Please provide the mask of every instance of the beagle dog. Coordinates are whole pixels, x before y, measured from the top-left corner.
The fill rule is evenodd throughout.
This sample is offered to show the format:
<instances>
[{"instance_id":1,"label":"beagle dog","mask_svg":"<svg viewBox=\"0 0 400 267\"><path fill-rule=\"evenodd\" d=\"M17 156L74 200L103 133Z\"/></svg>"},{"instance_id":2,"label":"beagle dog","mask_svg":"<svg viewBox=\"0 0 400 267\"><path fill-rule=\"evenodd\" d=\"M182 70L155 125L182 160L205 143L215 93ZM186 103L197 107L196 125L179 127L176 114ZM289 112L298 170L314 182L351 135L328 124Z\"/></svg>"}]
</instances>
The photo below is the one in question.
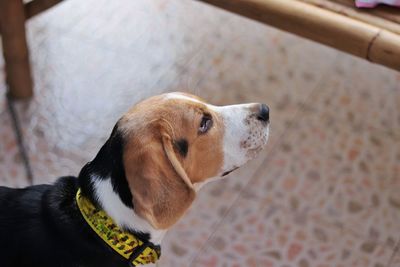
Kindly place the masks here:
<instances>
[{"instance_id":1,"label":"beagle dog","mask_svg":"<svg viewBox=\"0 0 400 267\"><path fill-rule=\"evenodd\" d=\"M137 104L119 119L111 134L94 159L82 168L78 177L61 177L52 185L34 185L19 190L0 186L0 267L21 266L50 267L61 266L65 267L133 266L154 262L160 257L160 245L164 234L187 212L201 186L211 181L219 180L257 155L266 145L269 132L269 110L266 105L257 103L223 106L214 106L193 95L176 92L155 96Z\"/></svg>"}]
</instances>

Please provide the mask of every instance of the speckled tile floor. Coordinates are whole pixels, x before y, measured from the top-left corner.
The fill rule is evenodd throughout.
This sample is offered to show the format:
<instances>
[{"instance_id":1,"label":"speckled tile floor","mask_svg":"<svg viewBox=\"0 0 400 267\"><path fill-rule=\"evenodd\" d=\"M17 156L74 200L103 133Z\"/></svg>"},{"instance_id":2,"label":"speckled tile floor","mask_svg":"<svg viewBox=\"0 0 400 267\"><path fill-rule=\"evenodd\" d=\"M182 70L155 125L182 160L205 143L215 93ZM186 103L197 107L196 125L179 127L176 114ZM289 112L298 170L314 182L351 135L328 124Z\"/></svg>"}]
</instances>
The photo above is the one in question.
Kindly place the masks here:
<instances>
[{"instance_id":1,"label":"speckled tile floor","mask_svg":"<svg viewBox=\"0 0 400 267\"><path fill-rule=\"evenodd\" d=\"M343 266L400 267L400 74L296 37L196 2L172 0L118 0L114 1L98 0L69 0L30 21L27 26L35 84L35 97L30 101L14 103L23 130L24 144L32 167L35 183L52 182L61 175L76 175L84 164L91 159L108 136L115 121L129 106L146 97L168 91L180 90L195 93L216 104L248 102L266 102L271 108L272 125L271 138L266 151L255 160L230 175L229 179L206 186L182 221L169 231L163 243L163 257L157 266L217 266L336 267ZM26 186L25 171L6 104L4 74L0 72L0 185Z\"/></svg>"}]
</instances>

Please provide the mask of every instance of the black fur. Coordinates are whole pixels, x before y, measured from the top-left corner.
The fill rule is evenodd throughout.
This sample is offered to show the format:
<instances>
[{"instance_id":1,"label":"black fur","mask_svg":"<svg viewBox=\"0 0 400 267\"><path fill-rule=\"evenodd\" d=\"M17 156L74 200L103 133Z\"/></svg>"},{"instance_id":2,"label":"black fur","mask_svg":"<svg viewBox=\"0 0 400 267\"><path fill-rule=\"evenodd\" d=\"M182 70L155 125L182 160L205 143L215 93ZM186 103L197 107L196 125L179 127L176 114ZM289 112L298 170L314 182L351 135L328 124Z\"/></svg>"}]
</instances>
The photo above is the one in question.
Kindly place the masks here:
<instances>
[{"instance_id":1,"label":"black fur","mask_svg":"<svg viewBox=\"0 0 400 267\"><path fill-rule=\"evenodd\" d=\"M123 267L128 266L128 262L104 243L85 222L75 202L75 196L78 188L81 187L82 193L93 201L95 205L99 205L94 194L92 180L93 174L98 179L111 179L114 191L118 194L125 205L132 208L132 196L127 184L122 160L123 150L123 139L116 126L107 142L102 147L94 160L85 165L79 174L79 178L73 177L63 177L58 179L54 185L40 185L32 186L22 189L14 189L0 186L0 267L92 267L110 266ZM131 229L127 229L146 242L150 237L148 233L138 233Z\"/></svg>"},{"instance_id":2,"label":"black fur","mask_svg":"<svg viewBox=\"0 0 400 267\"><path fill-rule=\"evenodd\" d=\"M180 154L184 157L186 157L188 152L189 147L188 143L186 139L180 139L176 141L175 142L175 146Z\"/></svg>"},{"instance_id":3,"label":"black fur","mask_svg":"<svg viewBox=\"0 0 400 267\"><path fill-rule=\"evenodd\" d=\"M100 179L106 179L110 178L115 192L119 195L123 203L127 206L133 208L131 191L130 192L126 178L122 159L123 153L124 142L121 134L118 130L117 124L114 128L110 137L102 147L94 160L85 165L79 174L82 191L87 194L93 196L93 186L91 183L90 175L95 175ZM96 201L94 198L92 201Z\"/></svg>"}]
</instances>

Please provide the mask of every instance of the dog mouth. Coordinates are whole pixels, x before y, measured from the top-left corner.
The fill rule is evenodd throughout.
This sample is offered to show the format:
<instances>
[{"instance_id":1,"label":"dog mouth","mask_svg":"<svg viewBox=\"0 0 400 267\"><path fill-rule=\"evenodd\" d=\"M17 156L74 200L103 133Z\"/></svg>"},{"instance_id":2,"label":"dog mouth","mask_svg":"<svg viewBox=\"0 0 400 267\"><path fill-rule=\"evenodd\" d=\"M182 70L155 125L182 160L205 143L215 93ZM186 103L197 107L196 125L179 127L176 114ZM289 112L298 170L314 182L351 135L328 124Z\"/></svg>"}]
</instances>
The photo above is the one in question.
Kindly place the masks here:
<instances>
[{"instance_id":1,"label":"dog mouth","mask_svg":"<svg viewBox=\"0 0 400 267\"><path fill-rule=\"evenodd\" d=\"M239 168L240 167L234 167L234 168L230 170L223 173L221 177L222 177L226 176Z\"/></svg>"}]
</instances>

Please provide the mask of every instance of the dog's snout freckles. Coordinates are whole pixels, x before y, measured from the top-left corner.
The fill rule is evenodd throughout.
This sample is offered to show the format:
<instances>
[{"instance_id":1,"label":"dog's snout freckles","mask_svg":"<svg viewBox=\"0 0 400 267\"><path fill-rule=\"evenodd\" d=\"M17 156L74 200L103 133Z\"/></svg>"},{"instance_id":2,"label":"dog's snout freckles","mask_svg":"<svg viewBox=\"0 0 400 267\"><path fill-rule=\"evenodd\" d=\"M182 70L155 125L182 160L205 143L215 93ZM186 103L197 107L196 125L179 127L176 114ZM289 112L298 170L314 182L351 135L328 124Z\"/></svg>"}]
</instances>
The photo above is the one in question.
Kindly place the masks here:
<instances>
[{"instance_id":1,"label":"dog's snout freckles","mask_svg":"<svg viewBox=\"0 0 400 267\"><path fill-rule=\"evenodd\" d=\"M259 153L266 143L267 143L269 130L269 107L265 104L254 104L250 107L250 111L248 115L245 119L245 126L247 129L247 133L244 140L243 138L240 143L241 148L247 151L246 153L247 157L252 158Z\"/></svg>"}]
</instances>

